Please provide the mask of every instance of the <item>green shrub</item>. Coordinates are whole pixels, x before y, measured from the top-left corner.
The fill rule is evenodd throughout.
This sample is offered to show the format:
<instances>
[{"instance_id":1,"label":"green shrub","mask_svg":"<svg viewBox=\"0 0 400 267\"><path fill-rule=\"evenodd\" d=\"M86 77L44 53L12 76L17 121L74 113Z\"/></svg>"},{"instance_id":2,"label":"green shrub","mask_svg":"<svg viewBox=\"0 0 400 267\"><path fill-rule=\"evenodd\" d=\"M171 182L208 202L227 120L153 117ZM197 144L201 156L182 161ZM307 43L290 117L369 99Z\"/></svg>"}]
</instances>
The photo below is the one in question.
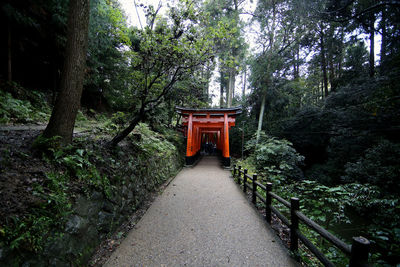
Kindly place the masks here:
<instances>
[{"instance_id":1,"label":"green shrub","mask_svg":"<svg viewBox=\"0 0 400 267\"><path fill-rule=\"evenodd\" d=\"M56 136L49 138L44 137L43 135L39 135L34 141L32 144L32 149L36 152L42 155L49 155L54 153L58 150L61 149L61 138L60 136Z\"/></svg>"},{"instance_id":2,"label":"green shrub","mask_svg":"<svg viewBox=\"0 0 400 267\"><path fill-rule=\"evenodd\" d=\"M44 122L49 119L50 110L47 105L43 103L43 106L39 107L33 106L30 101L26 100L21 100L13 98L11 94L0 90L0 123L13 123L11 122L19 123L36 122L34 121ZM39 96L41 94L36 92Z\"/></svg>"},{"instance_id":3,"label":"green shrub","mask_svg":"<svg viewBox=\"0 0 400 267\"><path fill-rule=\"evenodd\" d=\"M353 182L368 183L379 187L387 192L392 193L400 194L400 184L398 180L400 176L400 144L391 142L383 139L381 142L369 149L367 149L364 156L354 163L347 163L345 166L345 175L343 179L348 182Z\"/></svg>"},{"instance_id":4,"label":"green shrub","mask_svg":"<svg viewBox=\"0 0 400 267\"><path fill-rule=\"evenodd\" d=\"M247 149L253 150L251 157L258 172L268 174L266 175L280 176L284 178L294 179L298 180L304 178L300 167L303 163L304 157L297 153L289 141L268 136L262 133L257 144L253 140L247 144Z\"/></svg>"},{"instance_id":5,"label":"green shrub","mask_svg":"<svg viewBox=\"0 0 400 267\"><path fill-rule=\"evenodd\" d=\"M119 131L123 129L126 124L127 121L129 121L128 117L129 115L123 112L119 111L114 113L113 113L110 119L106 120L103 127L106 131L114 134Z\"/></svg>"}]
</instances>

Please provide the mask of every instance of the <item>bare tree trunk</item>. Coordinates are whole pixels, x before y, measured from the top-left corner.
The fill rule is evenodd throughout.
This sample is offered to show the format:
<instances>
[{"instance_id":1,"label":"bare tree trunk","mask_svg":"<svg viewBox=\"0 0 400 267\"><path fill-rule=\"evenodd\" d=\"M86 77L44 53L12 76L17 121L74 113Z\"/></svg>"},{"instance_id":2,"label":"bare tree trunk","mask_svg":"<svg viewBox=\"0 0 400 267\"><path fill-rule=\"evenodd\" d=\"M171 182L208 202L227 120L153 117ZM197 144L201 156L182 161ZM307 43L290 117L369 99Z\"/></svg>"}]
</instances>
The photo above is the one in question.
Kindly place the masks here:
<instances>
[{"instance_id":1,"label":"bare tree trunk","mask_svg":"<svg viewBox=\"0 0 400 267\"><path fill-rule=\"evenodd\" d=\"M369 28L370 34L370 47L369 66L369 76L372 77L374 76L375 70L375 64L374 45L375 36L374 35L375 31L374 26L375 20L375 16L373 15L372 14L373 19L371 19L370 24L370 30Z\"/></svg>"},{"instance_id":2,"label":"bare tree trunk","mask_svg":"<svg viewBox=\"0 0 400 267\"><path fill-rule=\"evenodd\" d=\"M70 0L69 5L69 9L67 35L66 56L63 69L60 86L60 92L57 97L56 103L53 109L50 120L43 134L46 137L61 136L62 143L68 143L72 141L73 131L76 117L80 104L81 95L82 93L86 62L86 55L88 39L89 8L90 0Z\"/></svg>"},{"instance_id":3,"label":"bare tree trunk","mask_svg":"<svg viewBox=\"0 0 400 267\"><path fill-rule=\"evenodd\" d=\"M321 66L323 77L323 88L324 96L327 97L329 92L328 91L328 85L327 68L326 63L325 44L323 28L323 25L321 25L320 34L320 42L321 60Z\"/></svg>"},{"instance_id":4,"label":"bare tree trunk","mask_svg":"<svg viewBox=\"0 0 400 267\"><path fill-rule=\"evenodd\" d=\"M334 51L336 50L336 46L335 48L333 47L334 31L335 30L333 26L331 26L329 30L329 40L330 40L327 51L328 64L327 65L329 68L329 82L331 91L335 91L336 85L336 81L334 63Z\"/></svg>"},{"instance_id":5,"label":"bare tree trunk","mask_svg":"<svg viewBox=\"0 0 400 267\"><path fill-rule=\"evenodd\" d=\"M231 83L231 104L232 106L232 102L235 96L235 92L236 76L236 69L234 68L233 67L230 81Z\"/></svg>"},{"instance_id":6,"label":"bare tree trunk","mask_svg":"<svg viewBox=\"0 0 400 267\"><path fill-rule=\"evenodd\" d=\"M299 78L300 76L300 48L298 44L297 43L296 56L296 78Z\"/></svg>"},{"instance_id":7,"label":"bare tree trunk","mask_svg":"<svg viewBox=\"0 0 400 267\"><path fill-rule=\"evenodd\" d=\"M223 95L224 91L224 83L225 77L224 79L224 74L221 70L220 72L220 106L221 108L224 107L224 99Z\"/></svg>"},{"instance_id":8,"label":"bare tree trunk","mask_svg":"<svg viewBox=\"0 0 400 267\"><path fill-rule=\"evenodd\" d=\"M262 98L260 111L258 125L256 139L256 143L258 143L260 135L260 133L262 129L263 117L265 108L266 96L266 92L264 92Z\"/></svg>"},{"instance_id":9,"label":"bare tree trunk","mask_svg":"<svg viewBox=\"0 0 400 267\"><path fill-rule=\"evenodd\" d=\"M344 31L343 27L341 27L340 34L340 45L339 47L340 51L338 65L337 78L340 80L342 76L342 69L344 57Z\"/></svg>"},{"instance_id":10,"label":"bare tree trunk","mask_svg":"<svg viewBox=\"0 0 400 267\"><path fill-rule=\"evenodd\" d=\"M267 93L268 86L272 84L272 74L269 73L270 69L270 63L268 62L266 67L265 88L262 97L258 124L256 138L256 143L258 143L260 135L261 129L262 131L263 118L265 109L265 105ZM276 4L275 0L272 0L272 14L273 14L271 30L269 36L269 40L271 48L274 52L275 46L275 39L276 17Z\"/></svg>"},{"instance_id":11,"label":"bare tree trunk","mask_svg":"<svg viewBox=\"0 0 400 267\"><path fill-rule=\"evenodd\" d=\"M247 79L247 67L245 64L244 69L243 78L242 93L242 99L244 102L245 98L246 85Z\"/></svg>"},{"instance_id":12,"label":"bare tree trunk","mask_svg":"<svg viewBox=\"0 0 400 267\"><path fill-rule=\"evenodd\" d=\"M387 24L387 14L386 7L384 7L382 11L381 31L382 35L381 49L380 58L380 70L382 76L385 72L386 59L387 47L387 28L386 30Z\"/></svg>"},{"instance_id":13,"label":"bare tree trunk","mask_svg":"<svg viewBox=\"0 0 400 267\"><path fill-rule=\"evenodd\" d=\"M8 81L11 82L12 80L12 46L11 31L11 27L9 23L8 24Z\"/></svg>"},{"instance_id":14,"label":"bare tree trunk","mask_svg":"<svg viewBox=\"0 0 400 267\"><path fill-rule=\"evenodd\" d=\"M233 68L229 69L229 77L227 93L227 106L228 108L232 106L232 100L234 96L235 77L235 70L236 69Z\"/></svg>"},{"instance_id":15,"label":"bare tree trunk","mask_svg":"<svg viewBox=\"0 0 400 267\"><path fill-rule=\"evenodd\" d=\"M299 73L298 64L299 56L298 47L297 47L294 55L293 56L293 76L294 80L298 79L299 77Z\"/></svg>"},{"instance_id":16,"label":"bare tree trunk","mask_svg":"<svg viewBox=\"0 0 400 267\"><path fill-rule=\"evenodd\" d=\"M144 117L144 113L140 112L139 113L135 115L133 119L130 123L128 127L123 130L123 131L119 133L107 144L108 146L113 147L115 146L133 131L134 129Z\"/></svg>"},{"instance_id":17,"label":"bare tree trunk","mask_svg":"<svg viewBox=\"0 0 400 267\"><path fill-rule=\"evenodd\" d=\"M329 57L329 82L331 86L331 91L335 91L336 88L335 73L333 58L332 51Z\"/></svg>"},{"instance_id":18,"label":"bare tree trunk","mask_svg":"<svg viewBox=\"0 0 400 267\"><path fill-rule=\"evenodd\" d=\"M53 81L52 94L52 98L51 103L54 107L55 106L57 94L57 90L58 86L57 82L59 77L58 76L58 70L59 69L55 68L53 70Z\"/></svg>"},{"instance_id":19,"label":"bare tree trunk","mask_svg":"<svg viewBox=\"0 0 400 267\"><path fill-rule=\"evenodd\" d=\"M211 69L208 63L206 65L206 76L207 82L206 91L207 103L209 100L209 89L210 83L211 73Z\"/></svg>"}]
</instances>

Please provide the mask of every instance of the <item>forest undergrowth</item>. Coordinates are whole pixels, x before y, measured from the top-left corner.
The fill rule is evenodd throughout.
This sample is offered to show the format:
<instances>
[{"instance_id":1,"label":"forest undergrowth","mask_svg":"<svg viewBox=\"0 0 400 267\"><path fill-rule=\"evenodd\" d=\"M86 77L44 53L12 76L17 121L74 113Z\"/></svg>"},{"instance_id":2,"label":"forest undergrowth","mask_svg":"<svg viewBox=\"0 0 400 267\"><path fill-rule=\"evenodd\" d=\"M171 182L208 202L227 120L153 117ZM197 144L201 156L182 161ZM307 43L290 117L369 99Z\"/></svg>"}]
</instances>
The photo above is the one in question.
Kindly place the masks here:
<instances>
[{"instance_id":1,"label":"forest undergrowth","mask_svg":"<svg viewBox=\"0 0 400 267\"><path fill-rule=\"evenodd\" d=\"M352 236L366 236L371 242L372 248L370 262L380 266L391 266L397 262L400 250L400 203L397 194L388 194L379 186L368 183L362 184L357 182L333 185L329 186L303 175L300 168L304 165L304 157L297 152L289 141L262 134L260 141L256 144L254 138L247 143L246 149L253 152L244 160L239 159L235 160L235 165L247 170L250 175L257 173L259 179L264 185L268 182L273 183L273 192L289 201L292 196L300 199L300 209L308 217L350 245ZM342 252L327 241L323 240L317 233L304 225L300 224L300 230L308 238L337 266L343 266L348 265L348 258ZM321 264L304 245L300 245L300 252L301 262L306 266L320 266ZM287 232L285 235L285 227L279 219L274 217L273 224L281 225L273 227L284 242L289 242ZM273 205L279 209L286 217L290 218L290 210L279 202L273 200ZM264 209L264 204L259 202L257 206L262 213ZM258 187L258 191L265 199L265 192ZM364 168L369 168L366 163Z\"/></svg>"},{"instance_id":2,"label":"forest undergrowth","mask_svg":"<svg viewBox=\"0 0 400 267\"><path fill-rule=\"evenodd\" d=\"M33 255L41 255L50 239L62 232L68 219L73 212L73 205L77 198L82 195L89 197L95 192L100 192L107 199L112 200L124 177L128 176L135 180L138 188L144 187L148 195L175 173L183 163L181 150L183 146L180 134L171 129L159 128L162 133L151 130L147 124L139 124L130 136L118 147L111 149L104 144L122 127L119 117L124 116L122 112L109 116L105 114L93 114L90 110L84 113L92 113L92 117L80 112L77 122L80 130L74 134L74 142L62 147L57 137L48 139L41 136L41 131L36 129L12 130L6 128L12 123L30 123L42 123L31 109L35 109L35 104L31 104L31 100L18 100L7 94L2 93L1 96L6 98L8 103L15 103L15 105L9 105L3 115L3 122L9 123L0 127L0 202L4 204L0 206L0 238L1 262L9 262L10 258L15 257L14 264L21 264ZM132 207L132 212L140 208L143 202L143 192L137 191L137 204ZM49 115L49 107L42 109L45 117ZM150 170L149 166L161 166L155 170ZM173 164L169 161L172 157L176 159ZM149 174L154 178L148 179Z\"/></svg>"}]
</instances>

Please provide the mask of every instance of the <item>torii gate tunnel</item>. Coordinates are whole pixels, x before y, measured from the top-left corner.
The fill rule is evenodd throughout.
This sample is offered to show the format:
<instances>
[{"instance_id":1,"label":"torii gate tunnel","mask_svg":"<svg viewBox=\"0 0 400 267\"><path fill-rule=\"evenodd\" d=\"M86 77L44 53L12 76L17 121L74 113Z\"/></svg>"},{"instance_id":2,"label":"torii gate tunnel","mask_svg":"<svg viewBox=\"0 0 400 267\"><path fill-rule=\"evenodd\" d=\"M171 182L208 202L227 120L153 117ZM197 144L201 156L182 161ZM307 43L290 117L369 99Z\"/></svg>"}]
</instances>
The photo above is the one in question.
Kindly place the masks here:
<instances>
[{"instance_id":1,"label":"torii gate tunnel","mask_svg":"<svg viewBox=\"0 0 400 267\"><path fill-rule=\"evenodd\" d=\"M182 115L182 123L184 127L184 134L187 138L186 157L186 165L192 165L198 157L202 148L205 144L213 146L221 155L224 166L230 166L229 139L229 129L233 126L235 126L235 117L242 112L240 105L239 107L227 108L212 108L200 109L177 107L176 108L178 114Z\"/></svg>"}]
</instances>

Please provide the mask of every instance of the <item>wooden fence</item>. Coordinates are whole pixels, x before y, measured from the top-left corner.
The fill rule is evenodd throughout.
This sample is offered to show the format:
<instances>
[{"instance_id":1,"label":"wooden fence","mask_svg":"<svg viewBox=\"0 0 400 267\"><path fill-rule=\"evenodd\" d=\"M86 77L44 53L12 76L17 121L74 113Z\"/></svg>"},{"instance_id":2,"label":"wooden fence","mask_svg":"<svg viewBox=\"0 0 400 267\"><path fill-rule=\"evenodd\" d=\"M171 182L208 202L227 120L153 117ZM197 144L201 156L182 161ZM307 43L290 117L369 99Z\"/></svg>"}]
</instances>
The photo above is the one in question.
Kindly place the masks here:
<instances>
[{"instance_id":1,"label":"wooden fence","mask_svg":"<svg viewBox=\"0 0 400 267\"><path fill-rule=\"evenodd\" d=\"M353 237L352 245L347 244L306 216L300 211L299 199L292 197L290 202L284 199L272 192L272 183L267 183L264 185L258 182L256 173L252 176L248 175L248 171L240 166L233 165L233 176L237 181L239 185L243 185L243 192L247 193L247 189L253 191L251 195L253 204L257 204L257 199L261 200L265 205L266 221L271 225L271 216L273 212L285 225L289 226L290 232L290 250L296 253L298 249L299 240L316 256L323 265L328 266L335 266L309 239L302 234L299 228L299 222L301 222L316 232L322 237L344 252L345 255L350 258L349 265L351 267L355 267L368 266L368 258L370 246L369 240L363 237ZM285 206L290 209L290 220L280 212L277 208L272 205L272 199L276 200ZM265 198L258 192L257 188L261 188L265 192L266 198ZM251 183L247 183L250 179Z\"/></svg>"}]
</instances>

